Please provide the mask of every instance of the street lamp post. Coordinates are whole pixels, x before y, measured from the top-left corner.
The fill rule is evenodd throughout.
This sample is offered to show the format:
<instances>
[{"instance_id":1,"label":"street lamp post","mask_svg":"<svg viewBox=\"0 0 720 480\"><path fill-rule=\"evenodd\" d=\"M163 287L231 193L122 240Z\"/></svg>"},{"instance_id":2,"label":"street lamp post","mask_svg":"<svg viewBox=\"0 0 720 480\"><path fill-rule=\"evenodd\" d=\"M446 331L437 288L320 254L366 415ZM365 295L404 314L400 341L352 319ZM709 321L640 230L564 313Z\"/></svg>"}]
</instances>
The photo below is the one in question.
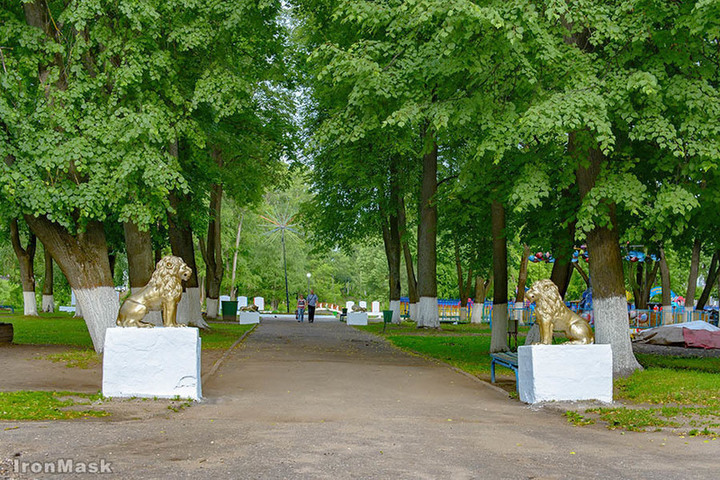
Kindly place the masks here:
<instances>
[{"instance_id":1,"label":"street lamp post","mask_svg":"<svg viewBox=\"0 0 720 480\"><path fill-rule=\"evenodd\" d=\"M308 291L307 289L308 296L310 293L310 283L311 273L308 272L306 275L307 277L308 287Z\"/></svg>"}]
</instances>

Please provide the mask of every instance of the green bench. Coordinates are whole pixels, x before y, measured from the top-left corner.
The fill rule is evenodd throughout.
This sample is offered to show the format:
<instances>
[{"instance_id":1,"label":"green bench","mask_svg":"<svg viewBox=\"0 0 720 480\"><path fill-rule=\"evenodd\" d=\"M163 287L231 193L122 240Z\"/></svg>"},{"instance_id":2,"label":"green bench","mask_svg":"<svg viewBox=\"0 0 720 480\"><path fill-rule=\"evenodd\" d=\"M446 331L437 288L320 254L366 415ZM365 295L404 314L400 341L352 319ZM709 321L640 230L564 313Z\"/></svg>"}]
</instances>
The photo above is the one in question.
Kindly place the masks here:
<instances>
[{"instance_id":1,"label":"green bench","mask_svg":"<svg viewBox=\"0 0 720 480\"><path fill-rule=\"evenodd\" d=\"M518 382L518 354L515 352L500 352L498 353L491 353L490 355L492 359L491 364L491 383L495 383L495 369L498 364L514 371L516 382L516 389Z\"/></svg>"}]
</instances>

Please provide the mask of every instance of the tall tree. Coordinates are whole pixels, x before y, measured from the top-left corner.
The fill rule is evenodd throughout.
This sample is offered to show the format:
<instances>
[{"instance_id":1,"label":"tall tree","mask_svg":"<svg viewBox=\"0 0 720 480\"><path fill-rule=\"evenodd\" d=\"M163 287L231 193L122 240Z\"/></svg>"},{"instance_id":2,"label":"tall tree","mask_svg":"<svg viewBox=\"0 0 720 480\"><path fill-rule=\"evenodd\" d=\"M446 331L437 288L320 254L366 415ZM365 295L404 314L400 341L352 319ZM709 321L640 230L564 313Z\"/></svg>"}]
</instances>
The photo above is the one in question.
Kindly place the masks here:
<instances>
[{"instance_id":1,"label":"tall tree","mask_svg":"<svg viewBox=\"0 0 720 480\"><path fill-rule=\"evenodd\" d=\"M426 147L430 150L423 155L421 189L419 205L420 209L418 227L418 252L417 256L418 272L418 293L419 297L416 322L419 328L438 328L440 324L437 303L437 209L435 195L437 188L437 166L438 146L434 139L434 133L429 132L423 127L424 133L422 138L429 139L429 147L426 140Z\"/></svg>"},{"instance_id":2,"label":"tall tree","mask_svg":"<svg viewBox=\"0 0 720 480\"><path fill-rule=\"evenodd\" d=\"M200 237L200 248L206 267L206 294L207 314L208 318L216 318L218 314L220 290L224 273L224 269L221 239L221 213L223 189L221 184L213 184L211 187L210 198L210 219L208 227L207 241ZM222 166L221 154L216 150L213 155L217 160L218 166Z\"/></svg>"}]
</instances>

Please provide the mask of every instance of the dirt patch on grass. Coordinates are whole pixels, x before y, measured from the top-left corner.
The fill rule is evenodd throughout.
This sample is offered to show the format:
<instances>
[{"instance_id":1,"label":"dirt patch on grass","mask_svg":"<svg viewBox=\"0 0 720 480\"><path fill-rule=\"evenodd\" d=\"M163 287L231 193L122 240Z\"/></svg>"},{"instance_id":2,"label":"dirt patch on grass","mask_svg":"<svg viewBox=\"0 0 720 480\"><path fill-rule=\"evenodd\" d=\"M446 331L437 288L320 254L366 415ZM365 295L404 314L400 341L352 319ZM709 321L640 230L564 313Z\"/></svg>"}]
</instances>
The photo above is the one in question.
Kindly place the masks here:
<instances>
[{"instance_id":1,"label":"dirt patch on grass","mask_svg":"<svg viewBox=\"0 0 720 480\"><path fill-rule=\"evenodd\" d=\"M687 348L678 346L671 346L634 343L632 344L634 353L662 355L666 356L693 357L715 358L720 357L720 349Z\"/></svg>"}]
</instances>

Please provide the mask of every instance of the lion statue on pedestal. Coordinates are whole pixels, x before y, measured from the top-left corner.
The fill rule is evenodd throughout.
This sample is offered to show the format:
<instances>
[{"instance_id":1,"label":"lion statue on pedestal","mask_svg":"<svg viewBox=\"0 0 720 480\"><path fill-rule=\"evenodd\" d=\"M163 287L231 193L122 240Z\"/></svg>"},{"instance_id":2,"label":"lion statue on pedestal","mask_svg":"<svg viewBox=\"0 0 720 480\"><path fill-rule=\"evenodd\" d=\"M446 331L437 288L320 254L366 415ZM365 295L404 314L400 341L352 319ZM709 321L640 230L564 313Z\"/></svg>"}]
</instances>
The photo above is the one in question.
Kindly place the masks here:
<instances>
[{"instance_id":1,"label":"lion statue on pedestal","mask_svg":"<svg viewBox=\"0 0 720 480\"><path fill-rule=\"evenodd\" d=\"M180 257L169 255L164 257L157 263L156 268L148 284L140 290L126 298L120 308L116 322L119 327L153 327L154 325L143 320L149 311L162 310L163 326L168 327L179 327L184 325L178 324L176 320L177 312L177 307L182 295L182 281L190 278L192 271Z\"/></svg>"},{"instance_id":2,"label":"lion statue on pedestal","mask_svg":"<svg viewBox=\"0 0 720 480\"><path fill-rule=\"evenodd\" d=\"M535 313L540 335L540 344L552 344L553 330L562 330L570 341L565 344L594 344L594 334L588 322L567 307L559 293L558 287L548 278L534 283L526 293L526 298L536 303Z\"/></svg>"}]
</instances>

